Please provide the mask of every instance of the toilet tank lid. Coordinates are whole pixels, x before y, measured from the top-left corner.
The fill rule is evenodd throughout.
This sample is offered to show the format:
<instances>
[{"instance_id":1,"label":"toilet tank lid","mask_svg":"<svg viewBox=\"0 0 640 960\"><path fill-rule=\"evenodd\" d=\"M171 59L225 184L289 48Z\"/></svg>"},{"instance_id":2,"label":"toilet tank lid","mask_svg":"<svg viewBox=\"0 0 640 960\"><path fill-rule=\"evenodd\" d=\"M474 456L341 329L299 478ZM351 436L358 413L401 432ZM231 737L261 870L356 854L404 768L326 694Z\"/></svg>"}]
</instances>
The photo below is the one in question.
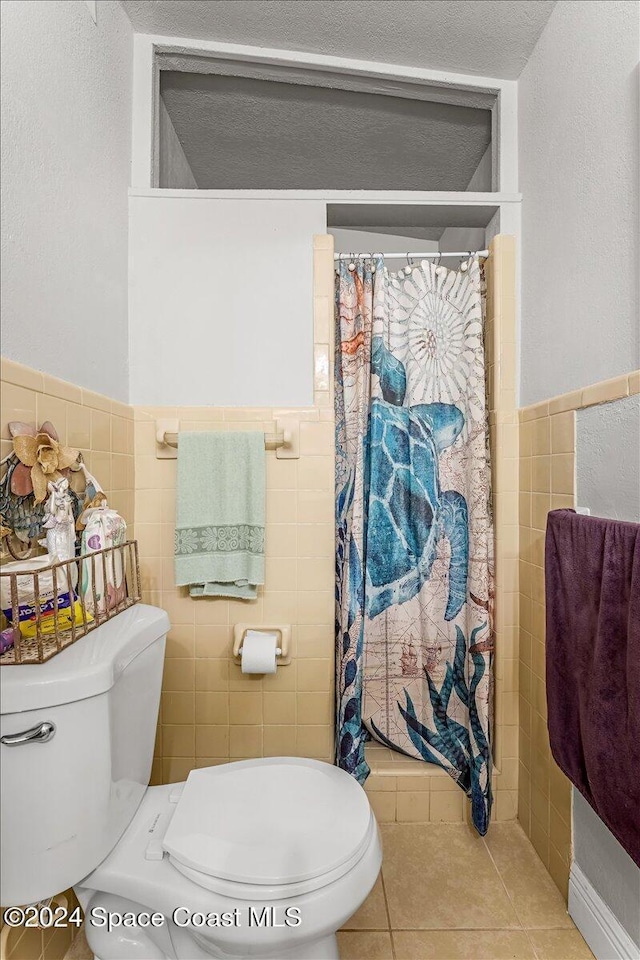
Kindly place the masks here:
<instances>
[{"instance_id":1,"label":"toilet tank lid","mask_svg":"<svg viewBox=\"0 0 640 960\"><path fill-rule=\"evenodd\" d=\"M88 698L105 692L110 689L128 664L149 645L166 636L170 625L167 613L159 608L144 604L136 604L90 632L43 664L6 665L0 668L0 711L2 715L50 707Z\"/></svg>"}]
</instances>

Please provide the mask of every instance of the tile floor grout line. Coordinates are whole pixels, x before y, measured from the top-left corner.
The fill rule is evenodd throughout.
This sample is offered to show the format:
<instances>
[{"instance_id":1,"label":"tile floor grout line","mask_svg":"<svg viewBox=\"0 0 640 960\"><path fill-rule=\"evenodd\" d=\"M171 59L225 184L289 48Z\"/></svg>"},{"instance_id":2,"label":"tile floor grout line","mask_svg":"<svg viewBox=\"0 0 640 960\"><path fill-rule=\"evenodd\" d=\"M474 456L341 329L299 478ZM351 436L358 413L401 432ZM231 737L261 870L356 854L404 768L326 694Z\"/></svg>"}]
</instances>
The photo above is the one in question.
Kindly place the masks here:
<instances>
[{"instance_id":1,"label":"tile floor grout line","mask_svg":"<svg viewBox=\"0 0 640 960\"><path fill-rule=\"evenodd\" d=\"M521 919L514 900L511 895L508 887L505 881L486 840L483 836L482 841L489 857L497 873L518 922L522 930L527 931ZM530 938L527 933L527 937L530 941Z\"/></svg>"},{"instance_id":2,"label":"tile floor grout line","mask_svg":"<svg viewBox=\"0 0 640 960\"><path fill-rule=\"evenodd\" d=\"M382 868L382 865L380 871L380 876L387 920L390 937L392 956L393 960L396 960L396 956L395 945L391 923L390 912L387 898L386 889Z\"/></svg>"},{"instance_id":3,"label":"tile floor grout line","mask_svg":"<svg viewBox=\"0 0 640 960\"><path fill-rule=\"evenodd\" d=\"M531 946L532 951L536 960L539 960L539 956L529 930L525 929L524 931Z\"/></svg>"}]
</instances>

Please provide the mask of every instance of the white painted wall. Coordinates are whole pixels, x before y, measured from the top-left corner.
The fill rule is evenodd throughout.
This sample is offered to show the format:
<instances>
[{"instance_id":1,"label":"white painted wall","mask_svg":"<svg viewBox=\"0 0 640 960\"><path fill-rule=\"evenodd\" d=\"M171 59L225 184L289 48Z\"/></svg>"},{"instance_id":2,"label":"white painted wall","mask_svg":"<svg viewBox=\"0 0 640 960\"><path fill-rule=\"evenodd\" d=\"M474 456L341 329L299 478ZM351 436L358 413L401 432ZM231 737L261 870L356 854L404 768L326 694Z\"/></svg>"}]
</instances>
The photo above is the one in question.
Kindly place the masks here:
<instances>
[{"instance_id":1,"label":"white painted wall","mask_svg":"<svg viewBox=\"0 0 640 960\"><path fill-rule=\"evenodd\" d=\"M473 251L488 248L488 243L485 230L481 228L458 228L446 228L441 235L439 245L441 251ZM492 175L492 148L490 144L478 165L466 189L470 192L476 192L491 191ZM452 267L458 266L445 258L445 264Z\"/></svg>"},{"instance_id":2,"label":"white painted wall","mask_svg":"<svg viewBox=\"0 0 640 960\"><path fill-rule=\"evenodd\" d=\"M159 182L160 188L183 189L197 189L197 184L181 143L177 135L172 121L165 104L164 99L160 95L159 102Z\"/></svg>"},{"instance_id":3,"label":"white painted wall","mask_svg":"<svg viewBox=\"0 0 640 960\"><path fill-rule=\"evenodd\" d=\"M396 234L376 233L371 231L342 228L328 228L327 232L333 236L335 252L356 253L364 252L368 253L377 252L400 252L404 251L429 252L438 250L439 246L437 241L423 239ZM390 260L387 265L389 270L397 270L406 265L404 260ZM382 210L381 222L385 219Z\"/></svg>"},{"instance_id":4,"label":"white painted wall","mask_svg":"<svg viewBox=\"0 0 640 960\"><path fill-rule=\"evenodd\" d=\"M577 496L579 505L590 508L592 515L640 523L640 396L636 395L619 401L595 406L579 411L577 417Z\"/></svg>"},{"instance_id":5,"label":"white painted wall","mask_svg":"<svg viewBox=\"0 0 640 960\"><path fill-rule=\"evenodd\" d=\"M628 954L628 960L640 955L640 869L575 787L572 791L574 859L582 872L636 946L638 953ZM600 960L608 960L608 955Z\"/></svg>"},{"instance_id":6,"label":"white painted wall","mask_svg":"<svg viewBox=\"0 0 640 960\"><path fill-rule=\"evenodd\" d=\"M522 362L521 401L524 406L628 371L639 366L638 281L638 3L621 0L574 0L557 4L519 80L519 142L520 188L523 194Z\"/></svg>"},{"instance_id":7,"label":"white painted wall","mask_svg":"<svg viewBox=\"0 0 640 960\"><path fill-rule=\"evenodd\" d=\"M130 125L132 28L119 3L109 0L99 3L96 24L86 4L69 0L10 0L2 3L2 275L3 355L121 400L127 400L127 192L130 168Z\"/></svg>"},{"instance_id":8,"label":"white painted wall","mask_svg":"<svg viewBox=\"0 0 640 960\"><path fill-rule=\"evenodd\" d=\"M130 197L130 352L131 402L136 404L248 406L304 406L313 403L312 235L326 232L325 204L321 201L217 200L194 193L193 197Z\"/></svg>"}]
</instances>

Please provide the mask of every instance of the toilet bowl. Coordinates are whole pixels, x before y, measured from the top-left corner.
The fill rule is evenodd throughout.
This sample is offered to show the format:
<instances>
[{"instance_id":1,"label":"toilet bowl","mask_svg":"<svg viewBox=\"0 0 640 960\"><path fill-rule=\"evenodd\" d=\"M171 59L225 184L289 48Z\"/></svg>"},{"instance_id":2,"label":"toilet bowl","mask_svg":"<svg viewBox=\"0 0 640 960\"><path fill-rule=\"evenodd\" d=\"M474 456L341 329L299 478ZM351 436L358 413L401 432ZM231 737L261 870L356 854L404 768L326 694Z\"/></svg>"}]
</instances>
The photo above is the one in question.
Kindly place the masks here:
<instances>
[{"instance_id":1,"label":"toilet bowl","mask_svg":"<svg viewBox=\"0 0 640 960\"><path fill-rule=\"evenodd\" d=\"M185 783L148 787L168 619L163 611L139 604L91 632L46 664L2 670L2 742L2 889L5 906L41 900L73 885L83 907L87 939L98 960L201 960L208 957L262 960L338 960L335 933L360 906L376 881L381 865L381 846L376 822L364 791L352 777L330 764L303 758L282 757L240 761L192 771ZM53 735L16 740L14 734L39 730L46 722Z\"/></svg>"},{"instance_id":2,"label":"toilet bowl","mask_svg":"<svg viewBox=\"0 0 640 960\"><path fill-rule=\"evenodd\" d=\"M377 826L364 792L353 779L329 764L290 757L244 761L193 771L185 784L149 788L127 831L103 863L74 889L87 911L87 938L98 957L129 957L133 936L138 938L136 957L190 958L213 957L292 958L333 960L338 957L334 932L354 913L375 883L381 864L381 849ZM160 912L164 919L161 927L124 930L126 952L114 952L114 942L124 934L121 928L110 931L102 923L105 912L114 911L112 897L122 898L116 913Z\"/></svg>"}]
</instances>

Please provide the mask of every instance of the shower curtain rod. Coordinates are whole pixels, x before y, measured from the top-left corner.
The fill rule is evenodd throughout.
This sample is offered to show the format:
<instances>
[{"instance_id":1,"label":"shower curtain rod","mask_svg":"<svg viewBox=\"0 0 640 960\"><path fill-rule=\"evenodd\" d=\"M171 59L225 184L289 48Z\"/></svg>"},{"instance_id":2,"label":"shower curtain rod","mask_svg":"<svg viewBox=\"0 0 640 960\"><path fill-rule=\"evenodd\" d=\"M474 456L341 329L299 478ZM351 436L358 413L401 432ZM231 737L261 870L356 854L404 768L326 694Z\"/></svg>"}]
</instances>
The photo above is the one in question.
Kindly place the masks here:
<instances>
[{"instance_id":1,"label":"shower curtain rod","mask_svg":"<svg viewBox=\"0 0 640 960\"><path fill-rule=\"evenodd\" d=\"M390 252L377 254L387 259L432 258L461 257L469 257L473 256L488 257L490 251L486 250L480 250L478 251L459 251L455 252L445 251L413 252ZM352 259L354 257L372 257L376 254L368 253L352 254L354 253L338 253L334 255L334 260Z\"/></svg>"}]
</instances>

